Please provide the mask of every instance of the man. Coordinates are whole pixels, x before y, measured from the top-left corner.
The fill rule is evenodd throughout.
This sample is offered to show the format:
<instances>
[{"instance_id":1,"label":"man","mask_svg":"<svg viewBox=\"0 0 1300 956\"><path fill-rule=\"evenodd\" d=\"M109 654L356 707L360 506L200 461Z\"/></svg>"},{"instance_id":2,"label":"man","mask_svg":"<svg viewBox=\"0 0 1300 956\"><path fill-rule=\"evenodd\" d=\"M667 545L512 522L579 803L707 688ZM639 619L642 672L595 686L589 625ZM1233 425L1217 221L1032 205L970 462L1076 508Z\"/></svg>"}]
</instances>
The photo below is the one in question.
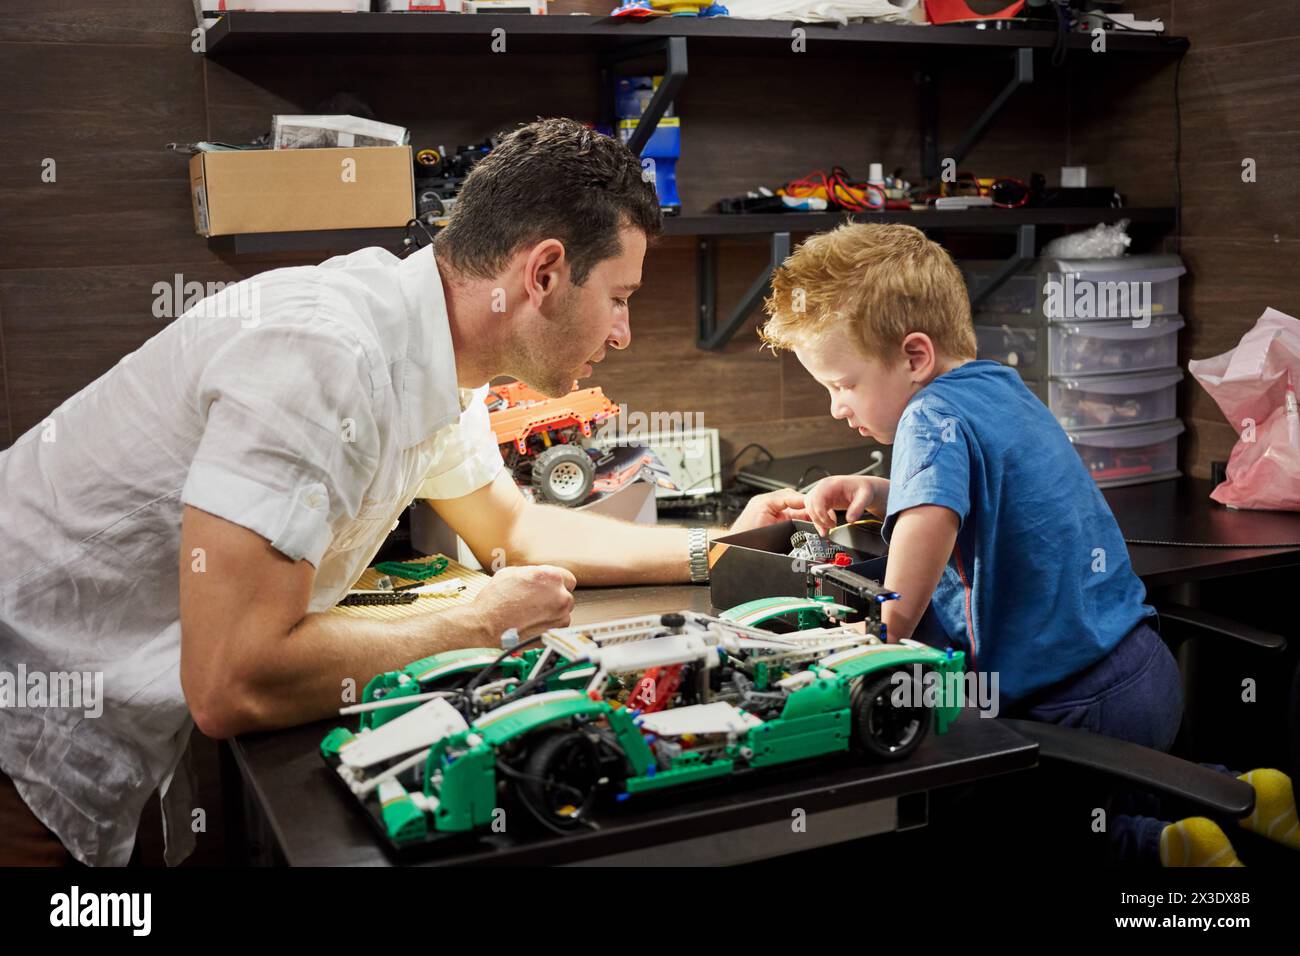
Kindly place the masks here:
<instances>
[{"instance_id":1,"label":"man","mask_svg":"<svg viewBox=\"0 0 1300 956\"><path fill-rule=\"evenodd\" d=\"M526 502L507 474L487 423L483 394L493 376L511 375L550 395L561 396L608 354L630 344L628 299L640 284L644 251L661 227L656 193L627 147L569 120L545 120L518 129L478 165L461 192L452 220L432 246L401 260L375 247L309 267L278 269L232 286L194 307L0 454L0 674L39 674L49 687L102 687L102 701L0 702L0 864L67 861L119 865L129 860L143 801L161 785L171 862L188 853L190 812L181 761L193 726L215 738L303 723L336 712L345 687L442 649L496 644L507 627L529 636L569 622L574 584L678 583L707 576L703 531L639 526ZM326 616L370 561L410 500L425 497L488 567L504 564L478 598L463 608L396 624ZM802 513L798 495L755 498L734 527L742 529Z\"/></svg>"}]
</instances>

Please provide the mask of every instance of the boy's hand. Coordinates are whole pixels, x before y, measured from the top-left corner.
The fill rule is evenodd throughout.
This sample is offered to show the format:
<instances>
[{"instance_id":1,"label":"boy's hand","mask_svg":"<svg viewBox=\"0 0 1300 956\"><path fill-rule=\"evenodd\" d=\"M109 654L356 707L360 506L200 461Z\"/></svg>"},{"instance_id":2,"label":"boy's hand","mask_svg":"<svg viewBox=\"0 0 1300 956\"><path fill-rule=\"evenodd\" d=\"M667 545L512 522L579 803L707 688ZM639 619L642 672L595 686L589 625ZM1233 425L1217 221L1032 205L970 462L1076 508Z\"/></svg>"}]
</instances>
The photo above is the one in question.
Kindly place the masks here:
<instances>
[{"instance_id":1,"label":"boy's hand","mask_svg":"<svg viewBox=\"0 0 1300 956\"><path fill-rule=\"evenodd\" d=\"M750 530L787 520L809 520L809 514L805 506L805 497L796 491L786 490L779 490L755 496L751 499L730 529L732 533Z\"/></svg>"},{"instance_id":2,"label":"boy's hand","mask_svg":"<svg viewBox=\"0 0 1300 956\"><path fill-rule=\"evenodd\" d=\"M805 501L809 519L815 526L819 535L824 537L838 524L835 511L845 511L845 523L856 521L875 505L875 486L879 479L868 476L829 476L818 481L807 495Z\"/></svg>"}]
</instances>

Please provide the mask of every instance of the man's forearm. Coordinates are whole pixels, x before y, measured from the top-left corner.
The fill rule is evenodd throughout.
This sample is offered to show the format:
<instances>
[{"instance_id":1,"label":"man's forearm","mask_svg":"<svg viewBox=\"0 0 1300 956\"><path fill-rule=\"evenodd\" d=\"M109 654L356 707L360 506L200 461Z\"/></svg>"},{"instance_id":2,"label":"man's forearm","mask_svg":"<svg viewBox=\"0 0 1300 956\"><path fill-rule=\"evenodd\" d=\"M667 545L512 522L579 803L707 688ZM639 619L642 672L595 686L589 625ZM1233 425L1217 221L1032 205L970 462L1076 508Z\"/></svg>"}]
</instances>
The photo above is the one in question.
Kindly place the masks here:
<instances>
[{"instance_id":1,"label":"man's forearm","mask_svg":"<svg viewBox=\"0 0 1300 956\"><path fill-rule=\"evenodd\" d=\"M349 703L361 703L361 691L376 674L400 668L414 660L442 651L461 647L494 646L486 625L476 608L468 606L394 622L366 620L325 613L309 613L287 635L266 644L265 651L247 664L248 683L237 691L247 704L235 733L283 728L323 718ZM344 698L345 688L351 688L350 701Z\"/></svg>"},{"instance_id":2,"label":"man's forearm","mask_svg":"<svg viewBox=\"0 0 1300 956\"><path fill-rule=\"evenodd\" d=\"M504 556L507 564L550 564L566 568L574 574L581 586L688 583L690 579L688 530L680 527L648 526L549 505L529 504L514 527L513 543ZM717 528L710 531L710 536L726 532Z\"/></svg>"}]
</instances>

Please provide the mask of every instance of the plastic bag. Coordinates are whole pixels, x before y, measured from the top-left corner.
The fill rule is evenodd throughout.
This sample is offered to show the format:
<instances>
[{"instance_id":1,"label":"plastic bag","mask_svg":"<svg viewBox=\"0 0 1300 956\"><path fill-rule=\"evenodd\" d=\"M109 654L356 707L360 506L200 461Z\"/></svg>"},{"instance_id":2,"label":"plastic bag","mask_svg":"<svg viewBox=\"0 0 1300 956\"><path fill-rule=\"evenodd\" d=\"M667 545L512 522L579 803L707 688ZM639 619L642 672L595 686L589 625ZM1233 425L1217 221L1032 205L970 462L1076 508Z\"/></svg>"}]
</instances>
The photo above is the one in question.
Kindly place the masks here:
<instances>
[{"instance_id":1,"label":"plastic bag","mask_svg":"<svg viewBox=\"0 0 1300 956\"><path fill-rule=\"evenodd\" d=\"M1240 437L1227 461L1226 480L1215 488L1210 497L1230 507L1267 510L1300 510L1300 425L1294 381L1300 378L1300 321L1270 307L1232 350L1210 359L1189 361L1189 371L1206 389Z\"/></svg>"},{"instance_id":2,"label":"plastic bag","mask_svg":"<svg viewBox=\"0 0 1300 956\"><path fill-rule=\"evenodd\" d=\"M1113 224L1101 224L1086 230L1059 237L1047 243L1042 252L1042 256L1072 259L1115 258L1123 255L1131 243L1131 238L1127 235L1128 219L1122 219Z\"/></svg>"}]
</instances>

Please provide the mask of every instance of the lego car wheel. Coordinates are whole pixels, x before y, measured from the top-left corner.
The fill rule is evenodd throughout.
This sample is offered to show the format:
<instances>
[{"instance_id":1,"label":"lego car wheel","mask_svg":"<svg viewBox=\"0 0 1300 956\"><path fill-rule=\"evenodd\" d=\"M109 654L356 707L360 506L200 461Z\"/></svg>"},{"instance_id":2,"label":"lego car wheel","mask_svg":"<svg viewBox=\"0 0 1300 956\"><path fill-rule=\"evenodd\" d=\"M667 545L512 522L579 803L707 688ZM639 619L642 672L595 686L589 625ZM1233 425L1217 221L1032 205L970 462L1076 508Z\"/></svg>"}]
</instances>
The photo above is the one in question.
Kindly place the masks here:
<instances>
[{"instance_id":1,"label":"lego car wheel","mask_svg":"<svg viewBox=\"0 0 1300 956\"><path fill-rule=\"evenodd\" d=\"M595 802L602 771L598 748L588 735L580 731L569 730L550 733L540 738L533 747L525 762L525 777L519 787L526 807L540 823L550 829L570 830L587 825L589 814Z\"/></svg>"},{"instance_id":2,"label":"lego car wheel","mask_svg":"<svg viewBox=\"0 0 1300 956\"><path fill-rule=\"evenodd\" d=\"M854 742L862 752L877 759L898 760L910 754L926 736L932 720L932 711L922 703L922 689L909 670L899 670L865 675L852 691L852 713ZM895 693L914 703L902 707L895 702Z\"/></svg>"},{"instance_id":3,"label":"lego car wheel","mask_svg":"<svg viewBox=\"0 0 1300 956\"><path fill-rule=\"evenodd\" d=\"M533 484L548 501L563 505L576 505L582 503L592 491L595 477L595 466L585 449L576 445L562 444L553 446L539 454L533 462L532 471Z\"/></svg>"}]
</instances>

